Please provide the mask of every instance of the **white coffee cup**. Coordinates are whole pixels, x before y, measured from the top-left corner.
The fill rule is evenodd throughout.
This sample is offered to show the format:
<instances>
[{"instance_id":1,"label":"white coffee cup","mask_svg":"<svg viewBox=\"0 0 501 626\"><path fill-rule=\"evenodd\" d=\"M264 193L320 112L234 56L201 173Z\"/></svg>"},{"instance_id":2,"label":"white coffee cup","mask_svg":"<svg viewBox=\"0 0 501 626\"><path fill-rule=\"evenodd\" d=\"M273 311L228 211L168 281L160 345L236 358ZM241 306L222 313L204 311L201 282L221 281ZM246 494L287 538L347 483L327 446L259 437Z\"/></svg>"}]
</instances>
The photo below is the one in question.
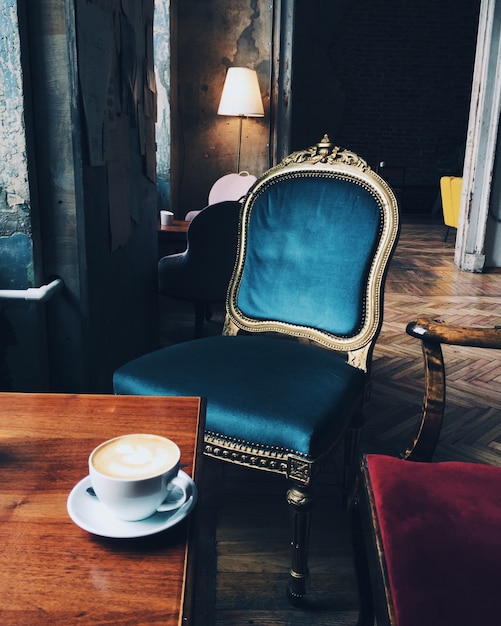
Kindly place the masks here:
<instances>
[{"instance_id":1,"label":"white coffee cup","mask_svg":"<svg viewBox=\"0 0 501 626\"><path fill-rule=\"evenodd\" d=\"M160 221L161 225L165 226L166 225L171 225L173 222L174 217L174 213L170 211L165 210L161 210L160 213Z\"/></svg>"},{"instance_id":2,"label":"white coffee cup","mask_svg":"<svg viewBox=\"0 0 501 626\"><path fill-rule=\"evenodd\" d=\"M188 497L182 481L177 478L180 465L180 450L176 443L164 437L151 434L135 433L120 436L103 442L92 451L89 457L89 467L91 482L95 493L104 506L117 518L128 521L137 521L149 517L157 512L169 511L179 507ZM181 492L181 496L174 498L168 497L175 492Z\"/></svg>"}]
</instances>

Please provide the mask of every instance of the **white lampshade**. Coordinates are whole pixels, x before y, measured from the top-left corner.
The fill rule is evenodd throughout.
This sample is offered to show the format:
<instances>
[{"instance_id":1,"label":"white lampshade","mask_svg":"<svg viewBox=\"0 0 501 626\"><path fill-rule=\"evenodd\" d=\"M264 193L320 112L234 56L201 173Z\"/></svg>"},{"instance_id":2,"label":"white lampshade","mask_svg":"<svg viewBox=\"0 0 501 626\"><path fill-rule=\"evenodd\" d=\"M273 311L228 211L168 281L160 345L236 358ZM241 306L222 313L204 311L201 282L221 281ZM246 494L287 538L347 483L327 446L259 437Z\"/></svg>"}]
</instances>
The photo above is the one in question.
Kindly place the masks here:
<instances>
[{"instance_id":1,"label":"white lampshade","mask_svg":"<svg viewBox=\"0 0 501 626\"><path fill-rule=\"evenodd\" d=\"M256 71L242 67L232 67L228 69L224 85L218 110L219 115L254 117L260 117L264 116L264 110Z\"/></svg>"}]
</instances>

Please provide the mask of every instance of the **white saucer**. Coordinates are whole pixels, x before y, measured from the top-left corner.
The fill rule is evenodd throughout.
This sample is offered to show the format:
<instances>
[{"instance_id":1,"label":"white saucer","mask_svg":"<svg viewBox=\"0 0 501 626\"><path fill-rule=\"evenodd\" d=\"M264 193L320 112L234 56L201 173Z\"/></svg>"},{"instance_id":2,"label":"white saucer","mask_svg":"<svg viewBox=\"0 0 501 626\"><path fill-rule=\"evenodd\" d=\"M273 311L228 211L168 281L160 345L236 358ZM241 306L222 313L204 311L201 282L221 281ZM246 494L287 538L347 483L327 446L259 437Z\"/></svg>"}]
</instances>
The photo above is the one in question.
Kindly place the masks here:
<instances>
[{"instance_id":1,"label":"white saucer","mask_svg":"<svg viewBox=\"0 0 501 626\"><path fill-rule=\"evenodd\" d=\"M132 522L120 520L112 515L100 502L97 497L91 495L86 491L91 485L90 475L83 479L70 492L67 502L67 510L73 522L81 528L96 535L111 538L133 538L146 536L160 532L176 525L188 515L196 503L197 497L197 489L193 480L185 472L179 471L178 478L185 481L184 487L189 495L187 499L179 508L165 512L159 512L146 519Z\"/></svg>"}]
</instances>

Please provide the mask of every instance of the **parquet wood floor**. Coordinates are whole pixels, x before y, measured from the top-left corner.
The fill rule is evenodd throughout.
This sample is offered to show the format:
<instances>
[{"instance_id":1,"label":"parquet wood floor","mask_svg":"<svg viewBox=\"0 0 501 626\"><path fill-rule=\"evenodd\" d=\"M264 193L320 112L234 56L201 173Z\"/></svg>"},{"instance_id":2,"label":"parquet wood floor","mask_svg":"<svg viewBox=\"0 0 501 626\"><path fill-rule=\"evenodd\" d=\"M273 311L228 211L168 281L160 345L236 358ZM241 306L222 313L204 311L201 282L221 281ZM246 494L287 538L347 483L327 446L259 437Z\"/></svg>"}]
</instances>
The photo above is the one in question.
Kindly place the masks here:
<instances>
[{"instance_id":1,"label":"parquet wood floor","mask_svg":"<svg viewBox=\"0 0 501 626\"><path fill-rule=\"evenodd\" d=\"M420 413L423 384L423 375L420 344L405 333L405 324L419 315L431 315L457 324L487 326L501 324L501 274L498 270L479 274L465 273L454 266L454 239L450 235L447 244L442 241L443 226L426 224L404 224L400 240L390 268L386 291L384 324L375 350L373 364L373 391L368 409L368 422L364 432L364 446L369 449L398 453L405 445ZM447 405L442 435L435 459L460 459L501 465L501 355L500 351L443 346L447 377Z\"/></svg>"},{"instance_id":2,"label":"parquet wood floor","mask_svg":"<svg viewBox=\"0 0 501 626\"><path fill-rule=\"evenodd\" d=\"M310 558L311 580L307 605L300 609L289 607L284 592L289 561L287 538L288 520L284 481L215 462L207 463L207 479L215 485L213 507L217 525L214 545L208 538L203 598L198 614L198 626L343 626L356 624L358 603L348 535L339 490L340 457L336 456L331 469L323 478L312 523ZM411 438L420 412L423 386L423 370L420 344L405 333L405 325L420 314L431 315L461 324L501 325L501 272L496 271L479 274L463 273L454 266L454 233L450 233L448 242L443 242L444 226L426 219L426 223L405 223L390 269L386 288L384 325L375 350L373 362L373 386L362 443L363 450L398 454ZM446 418L436 460L459 459L501 465L501 355L497 351L444 347L448 379ZM167 344L192 338L193 318L190 309L165 300L162 305L162 342ZM207 333L221 332L221 311L217 311L208 326Z\"/></svg>"}]
</instances>

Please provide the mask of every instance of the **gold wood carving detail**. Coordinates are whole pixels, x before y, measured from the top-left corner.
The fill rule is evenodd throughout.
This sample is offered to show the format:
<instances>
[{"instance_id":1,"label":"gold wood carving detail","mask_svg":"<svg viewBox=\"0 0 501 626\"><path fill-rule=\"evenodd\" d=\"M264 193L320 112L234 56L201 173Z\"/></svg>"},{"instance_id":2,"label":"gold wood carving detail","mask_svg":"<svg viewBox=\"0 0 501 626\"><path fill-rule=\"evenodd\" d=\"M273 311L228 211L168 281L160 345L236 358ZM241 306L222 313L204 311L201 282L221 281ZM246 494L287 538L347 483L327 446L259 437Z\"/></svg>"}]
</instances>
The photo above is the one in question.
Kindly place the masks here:
<instances>
[{"instance_id":1,"label":"gold wood carving detail","mask_svg":"<svg viewBox=\"0 0 501 626\"><path fill-rule=\"evenodd\" d=\"M236 325L228 315L225 316L225 317L222 334L224 335L231 336L236 336L238 332L239 328Z\"/></svg>"},{"instance_id":2,"label":"gold wood carving detail","mask_svg":"<svg viewBox=\"0 0 501 626\"><path fill-rule=\"evenodd\" d=\"M343 163L358 167L363 171L367 171L371 169L367 162L353 152L341 148L332 144L327 133L318 144L305 150L295 152L283 159L278 167L282 167L294 163L303 163L310 162L311 164L324 163L329 165Z\"/></svg>"},{"instance_id":3,"label":"gold wood carving detail","mask_svg":"<svg viewBox=\"0 0 501 626\"><path fill-rule=\"evenodd\" d=\"M293 487L287 491L287 500L288 504L296 506L301 508L304 510L310 508L313 503L313 499L308 489L307 491Z\"/></svg>"},{"instance_id":4,"label":"gold wood carving detail","mask_svg":"<svg viewBox=\"0 0 501 626\"><path fill-rule=\"evenodd\" d=\"M350 365L359 369L367 373L368 368L369 358L369 353L372 346L371 344L368 344L356 350L349 351L348 354L347 360Z\"/></svg>"},{"instance_id":5,"label":"gold wood carving detail","mask_svg":"<svg viewBox=\"0 0 501 626\"><path fill-rule=\"evenodd\" d=\"M311 482L312 470L312 463L308 460L290 456L289 459L289 464L288 477L296 481L304 484L308 484Z\"/></svg>"},{"instance_id":6,"label":"gold wood carving detail","mask_svg":"<svg viewBox=\"0 0 501 626\"><path fill-rule=\"evenodd\" d=\"M211 457L249 467L257 468L267 471L281 474L299 483L307 485L311 482L312 470L312 463L306 459L292 455L287 450L263 449L238 441L228 440L217 434L206 432L204 439L204 454Z\"/></svg>"}]
</instances>

